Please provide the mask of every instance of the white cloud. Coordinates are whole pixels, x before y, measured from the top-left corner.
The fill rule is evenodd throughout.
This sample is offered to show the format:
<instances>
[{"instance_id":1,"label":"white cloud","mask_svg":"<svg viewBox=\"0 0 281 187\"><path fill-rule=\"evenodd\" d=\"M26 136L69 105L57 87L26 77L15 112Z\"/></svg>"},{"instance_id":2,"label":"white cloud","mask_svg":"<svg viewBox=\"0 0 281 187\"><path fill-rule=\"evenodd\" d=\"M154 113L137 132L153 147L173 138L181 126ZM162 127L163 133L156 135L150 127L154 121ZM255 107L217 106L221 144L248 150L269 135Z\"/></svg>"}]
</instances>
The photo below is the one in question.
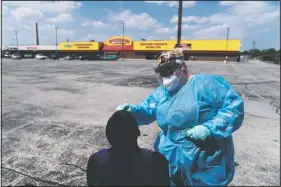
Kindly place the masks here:
<instances>
[{"instance_id":1,"label":"white cloud","mask_svg":"<svg viewBox=\"0 0 281 187\"><path fill-rule=\"evenodd\" d=\"M41 11L45 13L60 13L71 12L78 9L82 6L82 3L81 2L69 1L4 1L3 4L10 7L10 6L17 7L23 7Z\"/></svg>"},{"instance_id":2,"label":"white cloud","mask_svg":"<svg viewBox=\"0 0 281 187\"><path fill-rule=\"evenodd\" d=\"M219 12L209 16L207 19L207 17L189 16L183 18L183 22L193 22L200 23L201 30L195 32L194 36L198 38L213 38L211 37L220 38L224 38L226 35L226 30L225 26L230 27L230 37L243 40L249 31L249 29L256 28L266 25L274 24L280 21L280 6L274 6L268 2L262 1L264 2L259 1L253 2L249 1L235 2L224 1L219 3L220 6L224 7L222 12ZM177 22L177 17L175 15L169 22Z\"/></svg>"},{"instance_id":3,"label":"white cloud","mask_svg":"<svg viewBox=\"0 0 281 187\"><path fill-rule=\"evenodd\" d=\"M125 10L119 13L116 13L109 11L109 21L113 24L121 24L121 22L124 22L126 28L137 28L141 30L145 30L154 28L158 28L161 27L161 24L155 19L146 13L135 14L130 10Z\"/></svg>"},{"instance_id":4,"label":"white cloud","mask_svg":"<svg viewBox=\"0 0 281 187\"><path fill-rule=\"evenodd\" d=\"M49 21L53 23L69 23L73 21L73 19L71 15L72 14L66 13L60 13L62 14L58 14L56 17L47 19Z\"/></svg>"},{"instance_id":5,"label":"white cloud","mask_svg":"<svg viewBox=\"0 0 281 187\"><path fill-rule=\"evenodd\" d=\"M2 6L2 15L5 16L9 14L9 8L6 6Z\"/></svg>"},{"instance_id":6,"label":"white cloud","mask_svg":"<svg viewBox=\"0 0 281 187\"><path fill-rule=\"evenodd\" d=\"M90 25L96 28L105 28L109 26L110 25L101 21L86 21L80 26L90 26Z\"/></svg>"},{"instance_id":7,"label":"white cloud","mask_svg":"<svg viewBox=\"0 0 281 187\"><path fill-rule=\"evenodd\" d=\"M66 37L72 36L76 34L76 30L72 29L59 28L57 32L58 32L58 36L63 36L61 37L68 36Z\"/></svg>"},{"instance_id":8,"label":"white cloud","mask_svg":"<svg viewBox=\"0 0 281 187\"><path fill-rule=\"evenodd\" d=\"M204 23L208 22L208 18L206 17L190 16L186 17L182 17L182 21L183 23L187 22L185 23L190 22L200 23ZM176 15L174 15L170 20L171 23L177 23L178 21L178 16Z\"/></svg>"},{"instance_id":9,"label":"white cloud","mask_svg":"<svg viewBox=\"0 0 281 187\"><path fill-rule=\"evenodd\" d=\"M205 28L195 32L194 35L197 38L201 38L202 40L202 38L206 39L209 38L218 38L216 39L223 37L225 37L227 32L226 28L229 26L225 24L221 24L223 25L218 25Z\"/></svg>"},{"instance_id":10,"label":"white cloud","mask_svg":"<svg viewBox=\"0 0 281 187\"><path fill-rule=\"evenodd\" d=\"M87 26L91 24L91 22L90 21L86 21L80 26Z\"/></svg>"},{"instance_id":11,"label":"white cloud","mask_svg":"<svg viewBox=\"0 0 281 187\"><path fill-rule=\"evenodd\" d=\"M89 34L85 37L82 38L81 41L87 41L91 40L100 41L106 41L110 36L111 38L111 36L101 33L96 33L94 34Z\"/></svg>"},{"instance_id":12,"label":"white cloud","mask_svg":"<svg viewBox=\"0 0 281 187\"><path fill-rule=\"evenodd\" d=\"M271 30L269 28L265 28L257 31L255 32L259 34L269 32Z\"/></svg>"},{"instance_id":13,"label":"white cloud","mask_svg":"<svg viewBox=\"0 0 281 187\"><path fill-rule=\"evenodd\" d=\"M54 40L55 34L54 24L59 26L58 33L58 41L64 41L68 37L74 39L76 39L81 36L77 33L85 32L78 27L74 27L76 26L68 23L74 21L73 16L76 11L82 6L81 2L42 1L4 1L3 4L3 9L5 12L2 18L3 24L2 32L3 38L3 43L11 44L12 38L16 37L15 36L14 30L18 30L19 43L20 45L35 44L35 23L38 22L39 32L40 45L54 44ZM11 15L7 15L6 12L10 14Z\"/></svg>"},{"instance_id":14,"label":"white cloud","mask_svg":"<svg viewBox=\"0 0 281 187\"><path fill-rule=\"evenodd\" d=\"M194 25L184 24L182 26L182 30L194 30L199 28L199 26L198 25ZM177 29L177 26L176 27Z\"/></svg>"},{"instance_id":15,"label":"white cloud","mask_svg":"<svg viewBox=\"0 0 281 187\"><path fill-rule=\"evenodd\" d=\"M155 32L159 34L168 33L174 32L176 30L173 28L164 27L162 28L156 29Z\"/></svg>"},{"instance_id":16,"label":"white cloud","mask_svg":"<svg viewBox=\"0 0 281 187\"><path fill-rule=\"evenodd\" d=\"M177 24L176 26L171 28L167 27L157 28L159 29L154 30L155 33L162 34L167 34L176 33L178 28ZM196 25L183 24L182 27L182 31L194 30L200 28L198 27L200 26Z\"/></svg>"},{"instance_id":17,"label":"white cloud","mask_svg":"<svg viewBox=\"0 0 281 187\"><path fill-rule=\"evenodd\" d=\"M280 17L280 7L274 6L264 1L259 1L253 2L249 1L246 1L242 2L231 4L229 9L228 9L224 12L215 14L211 16L210 16L209 20L214 23L220 24L224 24L228 23L229 25L236 26L250 27L276 21L281 18ZM225 1L223 4L227 4Z\"/></svg>"},{"instance_id":18,"label":"white cloud","mask_svg":"<svg viewBox=\"0 0 281 187\"><path fill-rule=\"evenodd\" d=\"M32 20L37 21L43 18L44 16L44 14L39 10L34 10L30 8L22 7L20 8L18 8L12 11L12 15L19 21L28 21Z\"/></svg>"},{"instance_id":19,"label":"white cloud","mask_svg":"<svg viewBox=\"0 0 281 187\"><path fill-rule=\"evenodd\" d=\"M98 28L104 28L108 26L108 24L104 23L101 21L93 21L92 24L93 27Z\"/></svg>"},{"instance_id":20,"label":"white cloud","mask_svg":"<svg viewBox=\"0 0 281 187\"><path fill-rule=\"evenodd\" d=\"M170 7L174 7L175 6L177 7L179 3L178 1L144 1L147 3L157 4L160 5L164 4ZM183 8L188 8L193 7L196 3L196 1L183 1Z\"/></svg>"},{"instance_id":21,"label":"white cloud","mask_svg":"<svg viewBox=\"0 0 281 187\"><path fill-rule=\"evenodd\" d=\"M235 4L239 1L222 1L218 3L222 6L230 6Z\"/></svg>"}]
</instances>

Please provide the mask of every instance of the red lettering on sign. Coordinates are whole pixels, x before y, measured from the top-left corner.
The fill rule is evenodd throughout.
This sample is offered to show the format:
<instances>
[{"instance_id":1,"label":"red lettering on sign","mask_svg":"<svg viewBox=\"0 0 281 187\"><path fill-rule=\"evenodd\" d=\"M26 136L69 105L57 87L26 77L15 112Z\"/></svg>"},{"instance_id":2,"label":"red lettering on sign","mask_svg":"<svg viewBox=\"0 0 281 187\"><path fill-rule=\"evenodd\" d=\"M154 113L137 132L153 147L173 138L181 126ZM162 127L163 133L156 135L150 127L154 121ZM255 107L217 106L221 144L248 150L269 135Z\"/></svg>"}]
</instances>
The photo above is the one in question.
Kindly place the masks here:
<instances>
[{"instance_id":1,"label":"red lettering on sign","mask_svg":"<svg viewBox=\"0 0 281 187\"><path fill-rule=\"evenodd\" d=\"M27 50L37 49L37 47L26 47Z\"/></svg>"},{"instance_id":2,"label":"red lettering on sign","mask_svg":"<svg viewBox=\"0 0 281 187\"><path fill-rule=\"evenodd\" d=\"M130 40L121 38L115 38L108 41L110 42L108 43L113 44L120 44L124 43L125 44L129 44L130 42Z\"/></svg>"}]
</instances>

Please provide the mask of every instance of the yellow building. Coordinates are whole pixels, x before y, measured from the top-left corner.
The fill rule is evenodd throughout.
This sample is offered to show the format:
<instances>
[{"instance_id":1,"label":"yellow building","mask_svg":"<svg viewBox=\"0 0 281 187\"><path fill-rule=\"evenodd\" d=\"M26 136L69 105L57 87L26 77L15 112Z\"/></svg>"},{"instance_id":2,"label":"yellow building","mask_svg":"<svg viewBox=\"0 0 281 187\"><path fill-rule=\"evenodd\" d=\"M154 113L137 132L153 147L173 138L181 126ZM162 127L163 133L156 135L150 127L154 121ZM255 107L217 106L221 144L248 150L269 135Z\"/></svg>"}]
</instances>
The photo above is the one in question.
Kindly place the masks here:
<instances>
[{"instance_id":1,"label":"yellow building","mask_svg":"<svg viewBox=\"0 0 281 187\"><path fill-rule=\"evenodd\" d=\"M195 51L222 51L220 52L229 51L240 51L240 40L184 40L181 42L183 45L188 44L190 45L190 49L188 50Z\"/></svg>"},{"instance_id":2,"label":"yellow building","mask_svg":"<svg viewBox=\"0 0 281 187\"><path fill-rule=\"evenodd\" d=\"M60 43L59 48L61 52L65 54L72 53L104 53L105 55L114 53L120 57L135 59L154 59L162 52L172 50L175 46L177 42L176 40L159 40L135 41L125 36L115 36L110 38L105 42L64 42ZM195 60L209 60L207 61L216 60L223 61L227 55L228 60L235 60L239 54L240 48L240 40L182 40L181 45L184 51L186 61L190 59Z\"/></svg>"}]
</instances>

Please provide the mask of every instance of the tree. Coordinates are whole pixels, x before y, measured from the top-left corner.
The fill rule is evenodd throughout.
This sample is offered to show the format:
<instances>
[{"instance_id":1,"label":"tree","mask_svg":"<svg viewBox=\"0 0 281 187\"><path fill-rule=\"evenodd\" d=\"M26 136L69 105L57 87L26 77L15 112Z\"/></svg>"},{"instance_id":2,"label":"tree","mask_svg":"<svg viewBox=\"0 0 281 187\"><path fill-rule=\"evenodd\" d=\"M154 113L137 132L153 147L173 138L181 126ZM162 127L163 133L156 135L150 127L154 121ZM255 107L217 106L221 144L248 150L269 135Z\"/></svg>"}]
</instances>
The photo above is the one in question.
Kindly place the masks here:
<instances>
[{"instance_id":1,"label":"tree","mask_svg":"<svg viewBox=\"0 0 281 187\"><path fill-rule=\"evenodd\" d=\"M141 41L146 41L146 39L142 38Z\"/></svg>"},{"instance_id":2,"label":"tree","mask_svg":"<svg viewBox=\"0 0 281 187\"><path fill-rule=\"evenodd\" d=\"M246 55L250 53L246 50L241 53L241 54Z\"/></svg>"},{"instance_id":3,"label":"tree","mask_svg":"<svg viewBox=\"0 0 281 187\"><path fill-rule=\"evenodd\" d=\"M250 55L257 56L261 54L261 51L258 49L250 49L249 52Z\"/></svg>"}]
</instances>

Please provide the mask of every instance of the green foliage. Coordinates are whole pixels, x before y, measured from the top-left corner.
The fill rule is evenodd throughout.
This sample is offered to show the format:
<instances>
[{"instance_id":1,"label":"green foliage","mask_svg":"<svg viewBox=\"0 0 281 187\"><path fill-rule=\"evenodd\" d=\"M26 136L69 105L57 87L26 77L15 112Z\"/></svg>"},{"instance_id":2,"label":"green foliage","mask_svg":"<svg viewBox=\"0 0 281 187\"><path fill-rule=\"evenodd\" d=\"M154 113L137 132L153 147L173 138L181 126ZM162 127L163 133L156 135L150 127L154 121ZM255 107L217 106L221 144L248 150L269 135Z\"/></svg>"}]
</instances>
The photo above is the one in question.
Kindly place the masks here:
<instances>
[{"instance_id":1,"label":"green foliage","mask_svg":"<svg viewBox=\"0 0 281 187\"><path fill-rule=\"evenodd\" d=\"M246 50L240 53L243 55L252 55L254 56L267 55L280 54L280 48L278 51L273 48L269 48L267 49L260 50L258 49L252 49L248 50L250 51Z\"/></svg>"}]
</instances>

